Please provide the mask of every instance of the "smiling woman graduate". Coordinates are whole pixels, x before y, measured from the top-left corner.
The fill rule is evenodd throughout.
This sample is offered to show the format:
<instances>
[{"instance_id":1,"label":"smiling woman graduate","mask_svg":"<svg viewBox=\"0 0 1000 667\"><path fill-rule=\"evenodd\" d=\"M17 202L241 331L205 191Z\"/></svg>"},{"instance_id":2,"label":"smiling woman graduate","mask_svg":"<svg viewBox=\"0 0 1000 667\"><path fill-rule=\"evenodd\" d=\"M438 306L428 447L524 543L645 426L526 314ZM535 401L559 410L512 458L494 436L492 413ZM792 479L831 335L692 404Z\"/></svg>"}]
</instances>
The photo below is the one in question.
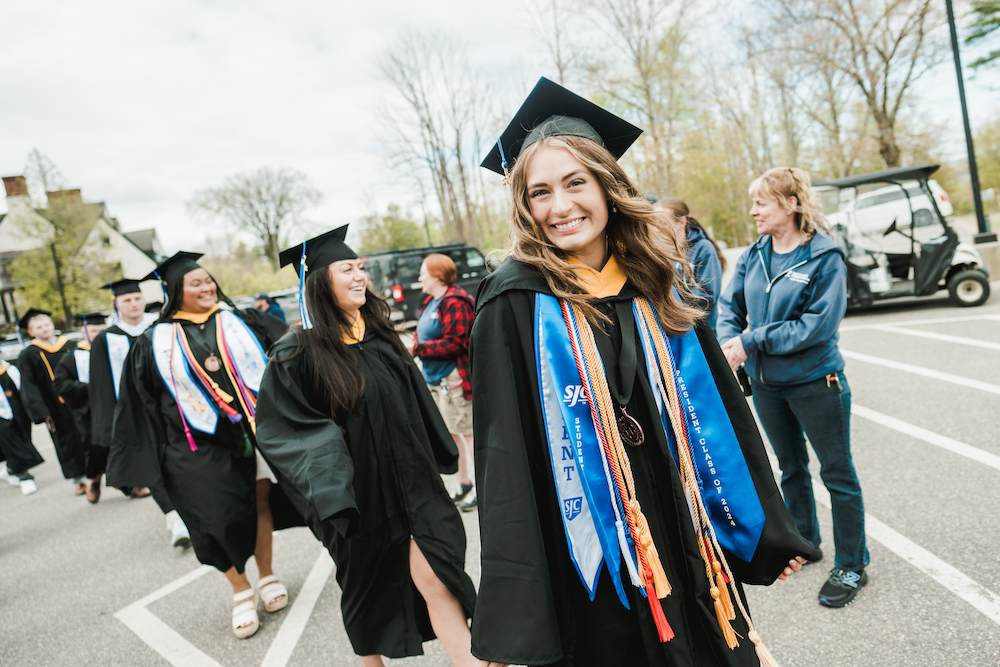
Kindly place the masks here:
<instances>
[{"instance_id":1,"label":"smiling woman graduate","mask_svg":"<svg viewBox=\"0 0 1000 667\"><path fill-rule=\"evenodd\" d=\"M466 542L463 522L439 475L457 471L457 450L421 374L390 324L388 305L369 290L362 260L344 243L346 225L286 250L280 254L282 266L293 264L299 268L301 328L295 328L274 347L261 387L258 415L259 446L292 498L299 494L309 526L335 559L345 629L364 666L382 666L381 656L396 658L423 654L422 643L438 636L455 666L474 666L468 624L475 602L475 589L464 569Z\"/></svg>"},{"instance_id":2,"label":"smiling woman graduate","mask_svg":"<svg viewBox=\"0 0 1000 667\"><path fill-rule=\"evenodd\" d=\"M506 176L513 194L511 254L480 288L471 342L477 475L482 546L482 577L473 630L473 652L487 664L586 666L751 666L770 659L751 623L741 583L769 584L792 573L819 553L795 531L779 495L753 418L714 337L673 267L684 263L663 220L616 162L642 131L567 90L542 78L482 165Z\"/></svg>"},{"instance_id":3,"label":"smiling woman graduate","mask_svg":"<svg viewBox=\"0 0 1000 667\"><path fill-rule=\"evenodd\" d=\"M288 592L271 572L272 529L304 524L279 489L272 494L266 463L255 455L255 410L257 393L266 362L265 350L285 332L285 324L256 310L237 310L205 269L195 262L201 255L181 251L161 264L148 278L164 281L168 299L159 320L135 339L126 359L115 410L107 472L109 486L153 486L162 482L173 505L188 528L198 560L224 572L234 590L233 632L242 639L251 635L258 629L256 593L263 598L266 611L277 611L288 604ZM256 592L245 576L245 562L254 554L261 577Z\"/></svg>"}]
</instances>

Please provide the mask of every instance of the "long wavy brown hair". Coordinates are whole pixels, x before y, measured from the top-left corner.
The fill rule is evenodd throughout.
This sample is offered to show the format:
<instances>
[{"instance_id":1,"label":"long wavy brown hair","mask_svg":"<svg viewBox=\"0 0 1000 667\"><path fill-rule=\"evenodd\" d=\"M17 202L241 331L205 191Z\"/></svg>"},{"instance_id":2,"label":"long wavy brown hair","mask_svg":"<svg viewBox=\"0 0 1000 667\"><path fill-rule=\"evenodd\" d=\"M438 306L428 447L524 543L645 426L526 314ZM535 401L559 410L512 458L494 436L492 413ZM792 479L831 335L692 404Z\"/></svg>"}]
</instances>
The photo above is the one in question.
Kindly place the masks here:
<instances>
[{"instance_id":1,"label":"long wavy brown hair","mask_svg":"<svg viewBox=\"0 0 1000 667\"><path fill-rule=\"evenodd\" d=\"M540 272L555 296L581 308L592 323L607 319L592 305L594 300L584 289L566 254L549 241L530 213L527 183L527 169L535 153L544 147L562 148L568 151L590 171L600 184L607 200L609 217L606 230L609 245L623 273L654 306L664 329L670 334L681 335L705 313L687 303L691 296L684 280L678 280L675 265L690 270L687 260L679 251L670 228L620 166L612 154L592 140L574 136L543 137L521 153L510 175L513 204L511 215L511 257L534 266Z\"/></svg>"}]
</instances>

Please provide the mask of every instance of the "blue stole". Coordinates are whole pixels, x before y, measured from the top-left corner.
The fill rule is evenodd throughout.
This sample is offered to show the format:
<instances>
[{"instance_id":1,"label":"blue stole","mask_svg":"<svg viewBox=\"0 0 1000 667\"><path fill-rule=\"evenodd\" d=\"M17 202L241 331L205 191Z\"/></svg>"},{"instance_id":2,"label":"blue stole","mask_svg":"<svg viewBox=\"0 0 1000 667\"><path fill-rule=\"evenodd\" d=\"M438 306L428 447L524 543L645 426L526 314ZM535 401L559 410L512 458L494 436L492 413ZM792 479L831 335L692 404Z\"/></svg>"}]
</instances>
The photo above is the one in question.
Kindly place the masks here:
<instances>
[{"instance_id":1,"label":"blue stole","mask_svg":"<svg viewBox=\"0 0 1000 667\"><path fill-rule=\"evenodd\" d=\"M568 327L559 302L554 296L535 293L535 357L539 389L554 480L571 558L582 582L593 600L602 563L606 565L621 603L629 607L619 572L623 557L632 583L645 593L637 568L633 540L624 521L624 511L600 440L588 397L594 395L588 377L582 375L574 357L572 341L579 341L579 331ZM672 378L681 399L700 488L720 545L747 562L753 557L763 529L764 514L740 446L694 329L681 337L667 337L677 377ZM678 462L678 450L668 415L663 408L667 393L662 385L655 348L637 310L633 309L642 342L651 389L660 411L661 421L676 466Z\"/></svg>"},{"instance_id":2,"label":"blue stole","mask_svg":"<svg viewBox=\"0 0 1000 667\"><path fill-rule=\"evenodd\" d=\"M661 327L661 333L667 341L675 375L672 379L680 399L699 488L720 545L748 563L755 553L763 528L765 516L739 442L694 329L681 336L666 336ZM664 406L666 394L655 347L634 303L633 309L643 346L650 386L660 412L661 422L676 465L679 460L676 438Z\"/></svg>"}]
</instances>

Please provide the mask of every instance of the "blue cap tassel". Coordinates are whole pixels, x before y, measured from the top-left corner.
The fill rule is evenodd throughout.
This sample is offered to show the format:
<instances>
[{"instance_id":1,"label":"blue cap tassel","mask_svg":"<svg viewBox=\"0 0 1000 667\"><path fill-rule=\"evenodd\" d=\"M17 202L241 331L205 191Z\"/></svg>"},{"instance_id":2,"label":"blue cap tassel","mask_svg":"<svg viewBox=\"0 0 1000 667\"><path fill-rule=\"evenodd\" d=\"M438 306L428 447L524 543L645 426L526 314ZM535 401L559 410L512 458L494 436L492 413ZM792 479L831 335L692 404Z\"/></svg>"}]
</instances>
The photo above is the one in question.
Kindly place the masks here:
<instances>
[{"instance_id":1,"label":"blue cap tassel","mask_svg":"<svg viewBox=\"0 0 1000 667\"><path fill-rule=\"evenodd\" d=\"M503 186L509 185L509 173L508 169L509 165L504 152L502 145L502 136L498 137L497 144L499 151L501 159L501 165L504 172Z\"/></svg>"},{"instance_id":2,"label":"blue cap tassel","mask_svg":"<svg viewBox=\"0 0 1000 667\"><path fill-rule=\"evenodd\" d=\"M306 260L306 242L303 242L302 254L300 261L299 274L300 280L298 292L298 306L302 329L307 330L313 327L305 297L304 284L307 269Z\"/></svg>"},{"instance_id":3,"label":"blue cap tassel","mask_svg":"<svg viewBox=\"0 0 1000 667\"><path fill-rule=\"evenodd\" d=\"M162 277L154 270L153 273L160 282L163 294L164 306L165 307L167 303L169 298L167 289L166 284Z\"/></svg>"}]
</instances>

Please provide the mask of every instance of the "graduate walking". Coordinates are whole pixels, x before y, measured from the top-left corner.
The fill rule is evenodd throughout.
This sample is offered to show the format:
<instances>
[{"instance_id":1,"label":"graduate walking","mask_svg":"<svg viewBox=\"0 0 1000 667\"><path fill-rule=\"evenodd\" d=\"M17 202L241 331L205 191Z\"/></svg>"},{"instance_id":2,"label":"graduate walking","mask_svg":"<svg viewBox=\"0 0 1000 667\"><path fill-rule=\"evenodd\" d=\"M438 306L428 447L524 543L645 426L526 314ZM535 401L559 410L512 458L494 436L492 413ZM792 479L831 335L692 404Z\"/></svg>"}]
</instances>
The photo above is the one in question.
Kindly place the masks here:
<instances>
[{"instance_id":1,"label":"graduate walking","mask_svg":"<svg viewBox=\"0 0 1000 667\"><path fill-rule=\"evenodd\" d=\"M100 498L102 478L106 470L111 441L114 411L117 403L125 361L133 343L157 318L157 314L145 313L146 302L137 280L123 279L102 287L111 292L114 304L115 318L111 326L95 336L91 344L89 392L92 432L87 461L87 475L89 479L87 495L89 501L96 504ZM174 508L162 484L155 484L149 489L124 487L120 490L127 496L141 496L151 494L164 515L173 546L182 549L190 546L190 535L185 524Z\"/></svg>"},{"instance_id":2,"label":"graduate walking","mask_svg":"<svg viewBox=\"0 0 1000 667\"><path fill-rule=\"evenodd\" d=\"M513 201L510 256L481 285L471 343L477 481L482 545L482 578L473 629L473 653L491 665L756 667L769 658L747 610L742 583L767 584L787 576L820 553L797 533L778 492L754 419L702 313L689 306L691 294L674 267L685 262L664 221L616 162L642 131L551 81L541 79L482 165L508 177Z\"/></svg>"},{"instance_id":3,"label":"graduate walking","mask_svg":"<svg viewBox=\"0 0 1000 667\"><path fill-rule=\"evenodd\" d=\"M296 495L311 528L335 560L345 629L364 667L382 667L382 656L398 658L423 654L422 643L438 636L456 667L477 665L471 653L468 622L475 603L475 589L464 569L466 542L463 522L439 475L456 472L458 453L423 378L389 321L390 307L369 289L363 262L344 242L346 225L280 253L281 264L299 267L301 324L275 345L261 385L258 416L259 445L291 497Z\"/></svg>"},{"instance_id":4,"label":"graduate walking","mask_svg":"<svg viewBox=\"0 0 1000 667\"><path fill-rule=\"evenodd\" d=\"M127 358L120 386L107 469L108 483L115 486L153 486L161 483L190 532L193 549L199 561L223 572L232 586L234 595L232 627L237 637L247 638L258 630L257 595L263 599L266 611L276 611L288 605L288 592L272 572L272 530L302 524L302 520L277 488L272 491L270 470L255 452L256 395L266 362L264 351L284 333L286 327L278 320L253 310L238 310L222 292L207 271L195 262L201 255L181 251L161 264L147 279L163 279L167 301L157 323L136 338ZM253 554L261 577L254 588L245 573L245 564Z\"/></svg>"},{"instance_id":5,"label":"graduate walking","mask_svg":"<svg viewBox=\"0 0 1000 667\"><path fill-rule=\"evenodd\" d=\"M19 486L23 495L29 495L37 492L37 486L29 469L45 462L31 441L31 423L24 409L20 395L21 375L17 366L0 359L0 458L3 462L0 466L0 476L13 486Z\"/></svg>"},{"instance_id":6,"label":"graduate walking","mask_svg":"<svg viewBox=\"0 0 1000 667\"><path fill-rule=\"evenodd\" d=\"M71 355L77 345L63 336L56 337L54 324L49 312L32 308L22 318L19 323L20 328L33 338L31 343L21 351L17 365L21 373L21 399L26 412L33 424L45 423L50 433L64 478L72 480L77 496L86 493L85 463L86 454L75 425L72 412L58 393L55 384L55 369L64 356Z\"/></svg>"}]
</instances>

